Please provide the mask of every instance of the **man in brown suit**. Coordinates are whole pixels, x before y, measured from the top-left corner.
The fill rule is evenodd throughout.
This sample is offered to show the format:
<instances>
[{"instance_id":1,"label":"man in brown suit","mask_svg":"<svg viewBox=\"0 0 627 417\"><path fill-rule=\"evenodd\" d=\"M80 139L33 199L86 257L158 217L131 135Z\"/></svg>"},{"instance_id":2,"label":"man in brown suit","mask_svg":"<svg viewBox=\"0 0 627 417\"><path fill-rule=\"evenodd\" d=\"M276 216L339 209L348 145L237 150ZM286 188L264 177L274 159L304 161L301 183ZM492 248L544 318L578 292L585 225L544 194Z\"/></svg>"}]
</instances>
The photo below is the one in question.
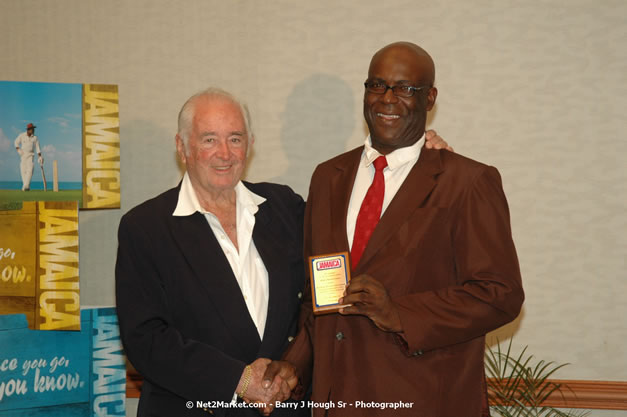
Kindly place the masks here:
<instances>
[{"instance_id":1,"label":"man in brown suit","mask_svg":"<svg viewBox=\"0 0 627 417\"><path fill-rule=\"evenodd\" d=\"M386 46L373 56L365 85L364 114L370 133L365 145L320 164L312 176L305 218L305 257L351 250L353 278L340 302L349 305L338 313L313 317L310 293L306 294L301 313L301 329L284 356L285 362L273 364L266 373L267 379L294 366L304 388L311 384L314 416L380 416L477 417L488 414L484 367L485 334L517 318L524 298L516 252L511 235L508 207L497 169L450 152L423 148L426 117L436 101L435 70L431 57L419 46L403 42ZM369 195L376 182L385 184L381 202ZM373 215L366 206L379 205L374 225L360 219ZM367 227L373 228L371 235L362 231ZM376 165L384 155L385 164Z\"/></svg>"}]
</instances>

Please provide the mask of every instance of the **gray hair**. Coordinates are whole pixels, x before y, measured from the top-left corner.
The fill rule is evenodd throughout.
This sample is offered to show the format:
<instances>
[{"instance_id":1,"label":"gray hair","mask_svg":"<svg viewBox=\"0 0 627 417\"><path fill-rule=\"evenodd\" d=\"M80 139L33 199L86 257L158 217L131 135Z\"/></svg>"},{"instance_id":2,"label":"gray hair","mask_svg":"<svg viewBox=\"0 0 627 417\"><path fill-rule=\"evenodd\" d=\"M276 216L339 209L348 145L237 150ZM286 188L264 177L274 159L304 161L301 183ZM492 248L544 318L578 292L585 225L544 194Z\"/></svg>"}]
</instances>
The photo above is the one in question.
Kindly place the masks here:
<instances>
[{"instance_id":1,"label":"gray hair","mask_svg":"<svg viewBox=\"0 0 627 417\"><path fill-rule=\"evenodd\" d=\"M222 89L214 87L210 87L193 95L185 102L180 111L178 117L178 133L186 145L187 143L192 126L192 122L195 114L195 105L199 98L222 98L230 101L239 106L243 117L246 131L249 140L254 137L248 107L234 95Z\"/></svg>"}]
</instances>

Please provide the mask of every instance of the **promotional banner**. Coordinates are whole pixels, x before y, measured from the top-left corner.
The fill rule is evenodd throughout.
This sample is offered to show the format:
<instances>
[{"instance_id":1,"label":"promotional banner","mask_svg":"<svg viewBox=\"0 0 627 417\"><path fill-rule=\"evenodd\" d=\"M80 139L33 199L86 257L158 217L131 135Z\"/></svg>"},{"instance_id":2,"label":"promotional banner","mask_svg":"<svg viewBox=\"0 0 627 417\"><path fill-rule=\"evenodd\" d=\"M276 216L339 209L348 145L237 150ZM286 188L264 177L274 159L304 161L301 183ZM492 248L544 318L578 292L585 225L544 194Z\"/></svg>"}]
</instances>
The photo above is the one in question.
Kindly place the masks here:
<instances>
[{"instance_id":1,"label":"promotional banner","mask_svg":"<svg viewBox=\"0 0 627 417\"><path fill-rule=\"evenodd\" d=\"M22 417L31 416L50 417L125 416L126 381L125 358L119 336L116 311L113 307L82 310L80 315L82 331L78 332L61 331L47 332L28 329L25 315L21 314L0 316L0 417Z\"/></svg>"},{"instance_id":2,"label":"promotional banner","mask_svg":"<svg viewBox=\"0 0 627 417\"><path fill-rule=\"evenodd\" d=\"M84 84L83 89L83 189L82 208L120 208L120 149L119 126L118 89L116 85Z\"/></svg>"},{"instance_id":3,"label":"promotional banner","mask_svg":"<svg viewBox=\"0 0 627 417\"><path fill-rule=\"evenodd\" d=\"M118 90L117 85L48 83L0 81L0 201L79 201L79 208L86 209L120 208L120 154Z\"/></svg>"},{"instance_id":4,"label":"promotional banner","mask_svg":"<svg viewBox=\"0 0 627 417\"><path fill-rule=\"evenodd\" d=\"M79 263L78 207L76 202L26 202L0 203L0 314L9 314L24 313L31 329L50 330L80 330Z\"/></svg>"}]
</instances>

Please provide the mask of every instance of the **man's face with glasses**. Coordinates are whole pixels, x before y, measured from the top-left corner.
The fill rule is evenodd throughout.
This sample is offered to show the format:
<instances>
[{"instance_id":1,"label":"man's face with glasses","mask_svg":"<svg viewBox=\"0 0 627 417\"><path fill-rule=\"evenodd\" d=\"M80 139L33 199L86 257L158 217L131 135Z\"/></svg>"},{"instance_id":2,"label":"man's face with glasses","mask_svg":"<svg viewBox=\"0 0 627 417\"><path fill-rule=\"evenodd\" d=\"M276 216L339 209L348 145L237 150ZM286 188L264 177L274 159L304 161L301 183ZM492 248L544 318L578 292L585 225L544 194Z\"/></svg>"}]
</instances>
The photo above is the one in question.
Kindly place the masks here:
<instances>
[{"instance_id":1,"label":"man's face with glasses","mask_svg":"<svg viewBox=\"0 0 627 417\"><path fill-rule=\"evenodd\" d=\"M414 51L404 46L393 46L379 51L372 59L369 70L368 79L365 84L364 105L364 116L370 131L373 147L383 154L389 153L396 149L413 145L423 135L426 122L426 113L433 107L437 94L437 90L431 86L433 82L430 68L431 62L429 58L419 55Z\"/></svg>"}]
</instances>

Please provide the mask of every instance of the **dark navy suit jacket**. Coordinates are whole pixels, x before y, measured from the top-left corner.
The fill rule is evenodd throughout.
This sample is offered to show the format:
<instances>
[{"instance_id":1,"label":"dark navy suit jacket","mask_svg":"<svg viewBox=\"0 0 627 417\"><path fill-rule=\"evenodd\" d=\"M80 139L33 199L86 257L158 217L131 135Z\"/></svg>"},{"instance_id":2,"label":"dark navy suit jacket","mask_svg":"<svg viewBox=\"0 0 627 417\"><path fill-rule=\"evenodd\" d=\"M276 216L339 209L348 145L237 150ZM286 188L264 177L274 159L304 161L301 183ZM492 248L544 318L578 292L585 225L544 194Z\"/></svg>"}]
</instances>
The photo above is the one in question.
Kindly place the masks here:
<instances>
[{"instance_id":1,"label":"dark navy suit jacket","mask_svg":"<svg viewBox=\"0 0 627 417\"><path fill-rule=\"evenodd\" d=\"M269 274L269 298L267 318L263 341L259 336L230 265L204 216L199 213L188 216L172 216L178 200L180 185L130 210L121 220L118 235L119 243L116 267L116 296L121 335L128 359L144 378L138 416L182 416L193 415L260 416L254 409L228 409L215 406L218 401L230 402L245 366L260 357L279 359L297 330L297 319L305 280L302 254L304 201L287 186L265 183L244 183L247 188L267 200L259 206L252 238ZM309 415L309 410L277 409L273 416ZM207 402L208 407L196 408L196 401ZM194 402L190 410L186 405L187 401Z\"/></svg>"}]
</instances>

